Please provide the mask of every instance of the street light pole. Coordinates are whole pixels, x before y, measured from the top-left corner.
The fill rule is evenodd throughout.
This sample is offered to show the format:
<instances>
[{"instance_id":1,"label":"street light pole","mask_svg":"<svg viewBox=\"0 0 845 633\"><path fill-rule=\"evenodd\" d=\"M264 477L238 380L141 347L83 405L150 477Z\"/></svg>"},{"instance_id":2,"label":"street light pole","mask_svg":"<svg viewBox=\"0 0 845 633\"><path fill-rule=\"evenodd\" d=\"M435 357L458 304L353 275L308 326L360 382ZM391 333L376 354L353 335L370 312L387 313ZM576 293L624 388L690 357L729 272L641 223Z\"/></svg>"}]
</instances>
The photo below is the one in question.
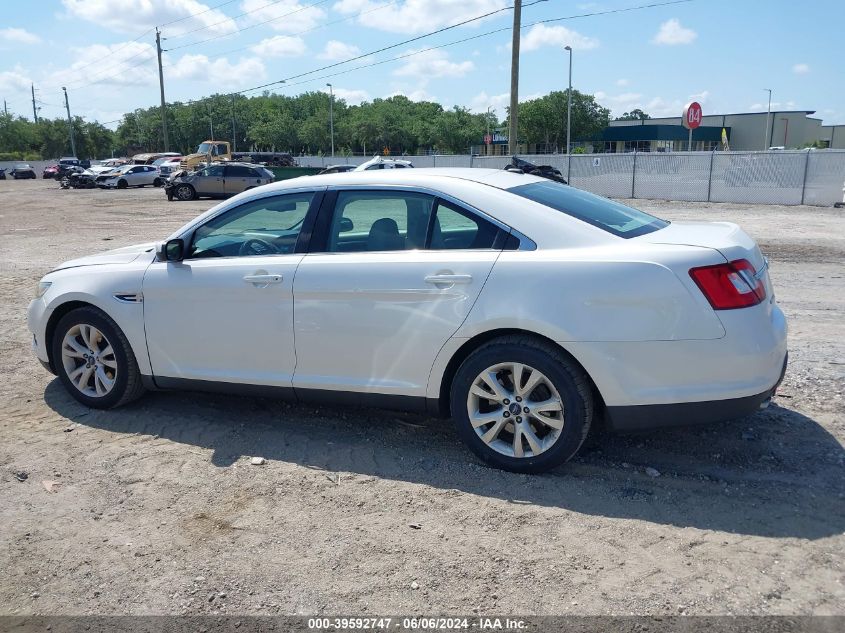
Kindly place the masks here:
<instances>
[{"instance_id":1,"label":"street light pole","mask_svg":"<svg viewBox=\"0 0 845 633\"><path fill-rule=\"evenodd\" d=\"M770 124L769 124L771 112L771 105L772 89L764 89L764 91L768 91L769 95L768 100L768 106L767 113L766 126L764 130L764 145L763 150L766 151L770 145L769 138L769 130Z\"/></svg>"},{"instance_id":2,"label":"street light pole","mask_svg":"<svg viewBox=\"0 0 845 633\"><path fill-rule=\"evenodd\" d=\"M569 77L568 88L567 119L567 147L566 151L567 155L570 153L571 143L571 115L572 93L572 50L571 46L565 46L565 50L569 51Z\"/></svg>"},{"instance_id":3,"label":"street light pole","mask_svg":"<svg viewBox=\"0 0 845 633\"><path fill-rule=\"evenodd\" d=\"M514 7L512 39L511 77L510 96L509 127L509 154L516 155L518 148L517 138L518 124L518 106L519 62L521 17L522 0L514 0Z\"/></svg>"},{"instance_id":4,"label":"street light pole","mask_svg":"<svg viewBox=\"0 0 845 633\"><path fill-rule=\"evenodd\" d=\"M333 114L333 87L331 83L326 84L330 89L330 119L331 141L331 155L333 158L335 154L334 141Z\"/></svg>"},{"instance_id":5,"label":"street light pole","mask_svg":"<svg viewBox=\"0 0 845 633\"><path fill-rule=\"evenodd\" d=\"M486 120L487 126L487 131L486 136L490 138L490 120L492 104L487 109L487 115ZM489 150L492 143L492 138L490 143L485 143L485 155L489 155L490 151Z\"/></svg>"},{"instance_id":6,"label":"street light pole","mask_svg":"<svg viewBox=\"0 0 845 633\"><path fill-rule=\"evenodd\" d=\"M69 104L67 92L66 87L62 87L64 94L66 107L69 126L70 137L72 153L73 156L76 157L75 141L71 116L69 108Z\"/></svg>"}]
</instances>

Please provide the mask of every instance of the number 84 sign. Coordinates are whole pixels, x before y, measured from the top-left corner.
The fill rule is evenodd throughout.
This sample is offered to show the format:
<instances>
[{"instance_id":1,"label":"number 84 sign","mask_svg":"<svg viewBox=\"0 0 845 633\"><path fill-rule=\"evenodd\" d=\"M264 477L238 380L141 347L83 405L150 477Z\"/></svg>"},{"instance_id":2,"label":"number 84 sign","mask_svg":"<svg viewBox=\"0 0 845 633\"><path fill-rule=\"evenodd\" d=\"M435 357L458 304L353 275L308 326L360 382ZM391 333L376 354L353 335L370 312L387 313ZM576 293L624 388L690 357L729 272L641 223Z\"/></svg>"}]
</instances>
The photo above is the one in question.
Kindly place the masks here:
<instances>
[{"instance_id":1,"label":"number 84 sign","mask_svg":"<svg viewBox=\"0 0 845 633\"><path fill-rule=\"evenodd\" d=\"M698 128L701 124L703 115L701 105L697 102L691 102L685 106L682 118L682 124L686 129L691 130Z\"/></svg>"}]
</instances>

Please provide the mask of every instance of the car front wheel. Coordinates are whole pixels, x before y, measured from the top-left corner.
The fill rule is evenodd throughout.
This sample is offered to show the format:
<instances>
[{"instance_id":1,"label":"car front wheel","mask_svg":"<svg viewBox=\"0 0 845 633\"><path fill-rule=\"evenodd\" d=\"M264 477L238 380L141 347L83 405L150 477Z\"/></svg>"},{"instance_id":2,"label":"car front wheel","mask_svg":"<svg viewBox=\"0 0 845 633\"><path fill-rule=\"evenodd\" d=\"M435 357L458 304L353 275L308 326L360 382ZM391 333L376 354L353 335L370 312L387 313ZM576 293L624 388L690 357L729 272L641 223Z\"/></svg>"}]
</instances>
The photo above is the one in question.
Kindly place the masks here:
<instances>
[{"instance_id":1,"label":"car front wheel","mask_svg":"<svg viewBox=\"0 0 845 633\"><path fill-rule=\"evenodd\" d=\"M128 183L126 180L122 179L117 182L117 188L120 189L125 189L128 187Z\"/></svg>"},{"instance_id":2,"label":"car front wheel","mask_svg":"<svg viewBox=\"0 0 845 633\"><path fill-rule=\"evenodd\" d=\"M575 455L589 432L593 414L593 400L589 381L581 368L563 352L553 345L525 337L508 337L488 343L471 354L462 364L456 373L451 388L451 407L458 434L473 452L488 465L515 472L534 473L546 471L565 462Z\"/></svg>"},{"instance_id":3,"label":"car front wheel","mask_svg":"<svg viewBox=\"0 0 845 633\"><path fill-rule=\"evenodd\" d=\"M191 186L186 184L182 184L175 188L174 194L177 199L183 201L189 201L195 199L195 190Z\"/></svg>"},{"instance_id":4,"label":"car front wheel","mask_svg":"<svg viewBox=\"0 0 845 633\"><path fill-rule=\"evenodd\" d=\"M138 398L144 391L136 359L127 339L115 322L104 313L92 306L72 310L59 321L53 337L53 362L60 379L67 390L75 399L89 407L104 409L120 406Z\"/></svg>"}]
</instances>

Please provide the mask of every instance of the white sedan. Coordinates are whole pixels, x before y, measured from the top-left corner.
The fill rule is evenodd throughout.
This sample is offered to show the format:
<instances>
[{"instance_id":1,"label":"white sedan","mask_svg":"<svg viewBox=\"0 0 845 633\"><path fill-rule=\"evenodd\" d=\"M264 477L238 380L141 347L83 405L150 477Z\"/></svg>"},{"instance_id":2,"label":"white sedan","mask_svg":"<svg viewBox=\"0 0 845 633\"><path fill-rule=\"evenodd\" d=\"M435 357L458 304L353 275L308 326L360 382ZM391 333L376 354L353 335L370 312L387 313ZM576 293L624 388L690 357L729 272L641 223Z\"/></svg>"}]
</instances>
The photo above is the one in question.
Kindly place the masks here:
<instances>
[{"instance_id":1,"label":"white sedan","mask_svg":"<svg viewBox=\"0 0 845 633\"><path fill-rule=\"evenodd\" d=\"M116 188L121 189L129 187L143 187L148 185L163 186L163 180L160 172L158 168L150 165L125 165L100 175L96 179L97 186L104 188Z\"/></svg>"},{"instance_id":2,"label":"white sedan","mask_svg":"<svg viewBox=\"0 0 845 633\"><path fill-rule=\"evenodd\" d=\"M64 263L43 278L28 313L35 354L77 400L90 407L109 408L125 404L149 389L188 389L274 394L300 401L313 400L416 409L454 418L459 437L486 463L514 471L538 473L572 458L597 419L620 431L730 419L747 415L767 404L786 370L786 321L774 298L764 257L752 239L731 223L670 223L613 201L531 175L484 169L407 169L336 174L287 180L248 191L210 209L162 242L123 248Z\"/></svg>"}]
</instances>

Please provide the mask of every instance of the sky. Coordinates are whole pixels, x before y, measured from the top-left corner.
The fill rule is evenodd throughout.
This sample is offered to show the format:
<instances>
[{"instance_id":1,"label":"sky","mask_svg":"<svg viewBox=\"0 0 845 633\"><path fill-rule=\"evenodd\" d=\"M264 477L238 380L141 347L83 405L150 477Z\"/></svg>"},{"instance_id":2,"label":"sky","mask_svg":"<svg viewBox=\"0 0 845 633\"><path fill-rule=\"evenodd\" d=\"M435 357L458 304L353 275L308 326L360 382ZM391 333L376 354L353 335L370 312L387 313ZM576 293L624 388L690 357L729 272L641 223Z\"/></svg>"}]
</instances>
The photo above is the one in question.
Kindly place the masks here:
<instances>
[{"instance_id":1,"label":"sky","mask_svg":"<svg viewBox=\"0 0 845 633\"><path fill-rule=\"evenodd\" d=\"M108 0L43 0L7 3L0 19L0 94L10 113L33 118L30 86L34 83L39 116L64 117L63 85L67 88L72 114L116 128L123 113L160 104L154 28L161 27L166 100L186 101L217 93L261 94L263 90L289 95L333 88L335 96L353 104L398 94L484 112L490 107L504 120L509 99L512 21L511 0ZM696 99L706 115L767 110L768 89L772 89L772 109L815 110L825 124L845 124L845 69L835 25L845 24L845 0L695 0L642 8L671 0L523 0L519 95L521 101L567 88L570 45L572 49L573 88L593 95L616 116L637 107L654 116L680 116L685 103Z\"/></svg>"}]
</instances>

